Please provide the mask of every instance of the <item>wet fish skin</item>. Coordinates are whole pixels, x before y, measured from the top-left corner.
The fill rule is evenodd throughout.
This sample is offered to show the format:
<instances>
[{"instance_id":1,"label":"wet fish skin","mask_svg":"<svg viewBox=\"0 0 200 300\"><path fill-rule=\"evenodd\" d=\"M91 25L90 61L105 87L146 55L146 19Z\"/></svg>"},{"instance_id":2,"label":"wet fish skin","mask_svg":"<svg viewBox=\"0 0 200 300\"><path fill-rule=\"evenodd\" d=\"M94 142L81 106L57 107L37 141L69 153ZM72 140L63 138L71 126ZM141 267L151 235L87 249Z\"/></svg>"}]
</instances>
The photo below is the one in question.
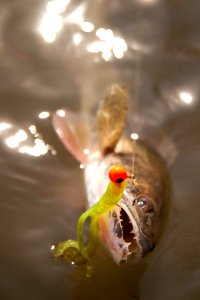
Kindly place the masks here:
<instances>
[{"instance_id":1,"label":"wet fish skin","mask_svg":"<svg viewBox=\"0 0 200 300\"><path fill-rule=\"evenodd\" d=\"M109 213L101 217L99 222L100 234L101 239L112 254L114 260L118 263L125 262L131 257L136 260L142 257L152 250L155 245L158 238L160 224L162 220L162 211L164 204L167 200L168 182L168 176L167 169L164 162L157 153L143 142L139 141L136 146L135 154L135 180L129 179L126 190L123 197L116 207ZM131 174L132 172L133 154L130 150L133 142L130 139L127 143L129 143L128 152L111 153L97 162L97 159L87 165L85 171L86 184L88 197L88 202L90 206L97 200L107 182L107 175L110 167L116 164L122 165Z\"/></svg>"},{"instance_id":2,"label":"wet fish skin","mask_svg":"<svg viewBox=\"0 0 200 300\"><path fill-rule=\"evenodd\" d=\"M108 182L108 170L114 165L121 165L131 174L135 176L135 180L129 179L123 198L120 201L110 212L103 215L99 218L99 236L114 259L118 263L124 263L131 258L136 260L141 258L153 249L158 239L159 233L161 229L161 223L164 224L163 212L168 200L169 184L167 167L161 156L144 141L138 140L133 143L133 140L122 136L126 121L128 104L128 96L126 90L115 83L110 89L105 97L100 103L97 115L99 147L97 147L97 141L88 147L90 154L85 157L83 153L86 143L81 146L80 142L83 136L84 124L79 117L80 122L77 123L77 118L69 116L74 116L66 109L66 117L62 118L55 114L53 118L53 125L60 138L69 151L79 160L85 164L84 175L89 207L98 201L104 192ZM134 174L132 174L133 170L133 161L134 163Z\"/></svg>"}]
</instances>

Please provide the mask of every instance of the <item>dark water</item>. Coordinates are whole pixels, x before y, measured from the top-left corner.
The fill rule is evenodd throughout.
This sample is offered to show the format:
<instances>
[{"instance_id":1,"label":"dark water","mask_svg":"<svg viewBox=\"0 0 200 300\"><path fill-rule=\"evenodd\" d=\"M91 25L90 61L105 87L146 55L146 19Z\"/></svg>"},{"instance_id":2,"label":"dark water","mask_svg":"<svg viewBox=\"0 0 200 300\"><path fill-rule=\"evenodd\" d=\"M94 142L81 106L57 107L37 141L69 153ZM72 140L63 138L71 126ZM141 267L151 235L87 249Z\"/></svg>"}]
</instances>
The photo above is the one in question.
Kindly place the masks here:
<instances>
[{"instance_id":1,"label":"dark water","mask_svg":"<svg viewBox=\"0 0 200 300\"><path fill-rule=\"evenodd\" d=\"M47 300L68 299L112 299L171 300L200 299L200 220L199 216L200 204L200 106L199 102L200 92L200 1L173 0L163 1L159 0L105 1L71 1L65 9L67 1L59 1L64 7L56 17L56 8L45 18L51 21L42 27L43 37L38 30L47 7L47 1L1 0L0 5L0 151L1 196L0 207L1 233L0 262L0 299L4 300L21 299ZM126 85L130 93L131 107L134 108L135 98L139 99L135 116L138 121L138 130L144 135L146 130L163 133L158 137L164 155L173 162L169 167L173 189L168 226L158 246L144 261L138 264L118 267L109 259L107 254L99 251L96 256L93 276L89 279L84 278L84 269L78 269L53 260L50 248L53 243L75 236L75 225L78 217L84 208L85 194L82 171L78 164L65 150L58 140L52 129L50 117L41 120L41 112L52 112L63 107L70 107L87 115L104 93L107 86L116 81ZM128 48L125 52L115 48L111 58L109 41L114 39L112 35L96 50L100 53L89 53L86 47L96 40L101 41L94 32L101 27L112 29L115 37L119 36L125 40ZM81 28L83 21L91 21L95 28L93 32L85 33ZM58 28L64 19L63 27L53 42L56 23ZM127 49L121 40L116 40L121 49ZM76 10L76 16L70 14Z\"/></svg>"}]
</instances>

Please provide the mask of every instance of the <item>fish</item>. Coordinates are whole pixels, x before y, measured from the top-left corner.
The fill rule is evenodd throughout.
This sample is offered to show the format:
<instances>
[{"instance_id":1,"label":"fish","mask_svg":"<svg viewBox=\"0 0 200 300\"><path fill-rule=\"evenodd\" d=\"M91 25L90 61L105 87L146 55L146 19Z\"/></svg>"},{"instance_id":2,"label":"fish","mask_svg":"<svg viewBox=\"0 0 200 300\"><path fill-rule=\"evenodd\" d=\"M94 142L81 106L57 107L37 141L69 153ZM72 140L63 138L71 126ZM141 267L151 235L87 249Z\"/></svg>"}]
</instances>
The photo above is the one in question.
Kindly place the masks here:
<instances>
[{"instance_id":1,"label":"fish","mask_svg":"<svg viewBox=\"0 0 200 300\"><path fill-rule=\"evenodd\" d=\"M85 122L84 118L69 110L65 109L62 117L58 112L53 114L52 121L53 127L61 140L70 153L84 166L84 175L88 207L94 205L100 198L105 191L108 181L108 173L110 168L115 165L119 165L124 167L130 176L127 180L127 186L121 199L113 209L99 217L98 226L99 238L106 248L115 262L121 264L132 261L138 261L154 249L160 235L161 229L161 225L165 223L164 219L169 193L169 178L168 169L165 161L157 151L146 141L139 138L136 142L129 136L124 133L126 126L128 110L128 94L126 88L118 84L113 84L108 90L105 96L100 102L97 110L96 119L96 127L90 122Z\"/></svg>"}]
</instances>

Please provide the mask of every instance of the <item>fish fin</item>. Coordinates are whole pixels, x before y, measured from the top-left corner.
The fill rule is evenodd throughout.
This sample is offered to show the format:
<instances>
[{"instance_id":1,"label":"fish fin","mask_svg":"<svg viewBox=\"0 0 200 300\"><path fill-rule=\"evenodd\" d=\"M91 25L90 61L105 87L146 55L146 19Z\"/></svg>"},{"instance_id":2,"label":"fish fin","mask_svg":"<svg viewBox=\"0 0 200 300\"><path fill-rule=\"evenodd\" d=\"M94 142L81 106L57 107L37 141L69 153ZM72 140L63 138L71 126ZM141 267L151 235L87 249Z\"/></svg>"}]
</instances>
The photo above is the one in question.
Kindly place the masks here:
<instances>
[{"instance_id":1,"label":"fish fin","mask_svg":"<svg viewBox=\"0 0 200 300\"><path fill-rule=\"evenodd\" d=\"M100 103L99 108L97 114L98 130L99 142L99 146L102 154L106 154L114 151L115 147L121 136L124 129L128 108L128 98L126 90L118 84L113 84L108 93L105 97Z\"/></svg>"},{"instance_id":2,"label":"fish fin","mask_svg":"<svg viewBox=\"0 0 200 300\"><path fill-rule=\"evenodd\" d=\"M116 147L115 150L116 153L133 153L134 147L135 145L132 139L130 138L128 138L124 136L122 136L122 137L119 142L118 142Z\"/></svg>"},{"instance_id":3,"label":"fish fin","mask_svg":"<svg viewBox=\"0 0 200 300\"><path fill-rule=\"evenodd\" d=\"M84 124L83 116L77 113L71 111L67 109L66 108L63 112L62 117L58 111L52 115L52 123L55 130L60 139L69 152L79 161L83 163L87 163L87 154L89 153L84 153L84 149L88 149L89 140L89 136L88 129L85 123Z\"/></svg>"}]
</instances>

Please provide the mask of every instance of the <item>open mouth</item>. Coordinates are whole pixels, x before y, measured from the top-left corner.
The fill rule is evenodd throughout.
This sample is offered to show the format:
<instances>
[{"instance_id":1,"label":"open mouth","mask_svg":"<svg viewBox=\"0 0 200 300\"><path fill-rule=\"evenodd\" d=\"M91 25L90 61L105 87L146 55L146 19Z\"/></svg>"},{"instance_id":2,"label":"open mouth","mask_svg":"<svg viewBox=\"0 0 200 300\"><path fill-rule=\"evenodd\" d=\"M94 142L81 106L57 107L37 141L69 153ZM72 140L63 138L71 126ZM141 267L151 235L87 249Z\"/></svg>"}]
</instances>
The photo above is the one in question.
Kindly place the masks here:
<instances>
[{"instance_id":1,"label":"open mouth","mask_svg":"<svg viewBox=\"0 0 200 300\"><path fill-rule=\"evenodd\" d=\"M122 232L123 239L126 243L130 243L129 244L128 248L130 253L131 254L135 252L136 253L138 249L138 246L135 233L134 231L133 224L132 224L128 215L124 209L122 207L120 211L120 216Z\"/></svg>"},{"instance_id":2,"label":"open mouth","mask_svg":"<svg viewBox=\"0 0 200 300\"><path fill-rule=\"evenodd\" d=\"M139 234L139 229L130 209L125 203L121 202L120 204L116 206L113 210L106 214L101 217L99 221L100 231L99 230L100 235L100 239L104 242L112 256L115 261L120 264L124 264L127 260L131 259L131 261L135 261L141 257L142 249L139 240L140 232Z\"/></svg>"},{"instance_id":3,"label":"open mouth","mask_svg":"<svg viewBox=\"0 0 200 300\"><path fill-rule=\"evenodd\" d=\"M120 212L120 217L122 228L122 233L124 241L128 243L131 243L135 236L135 234L133 232L133 225L132 225L128 216L124 209L122 208Z\"/></svg>"}]
</instances>

